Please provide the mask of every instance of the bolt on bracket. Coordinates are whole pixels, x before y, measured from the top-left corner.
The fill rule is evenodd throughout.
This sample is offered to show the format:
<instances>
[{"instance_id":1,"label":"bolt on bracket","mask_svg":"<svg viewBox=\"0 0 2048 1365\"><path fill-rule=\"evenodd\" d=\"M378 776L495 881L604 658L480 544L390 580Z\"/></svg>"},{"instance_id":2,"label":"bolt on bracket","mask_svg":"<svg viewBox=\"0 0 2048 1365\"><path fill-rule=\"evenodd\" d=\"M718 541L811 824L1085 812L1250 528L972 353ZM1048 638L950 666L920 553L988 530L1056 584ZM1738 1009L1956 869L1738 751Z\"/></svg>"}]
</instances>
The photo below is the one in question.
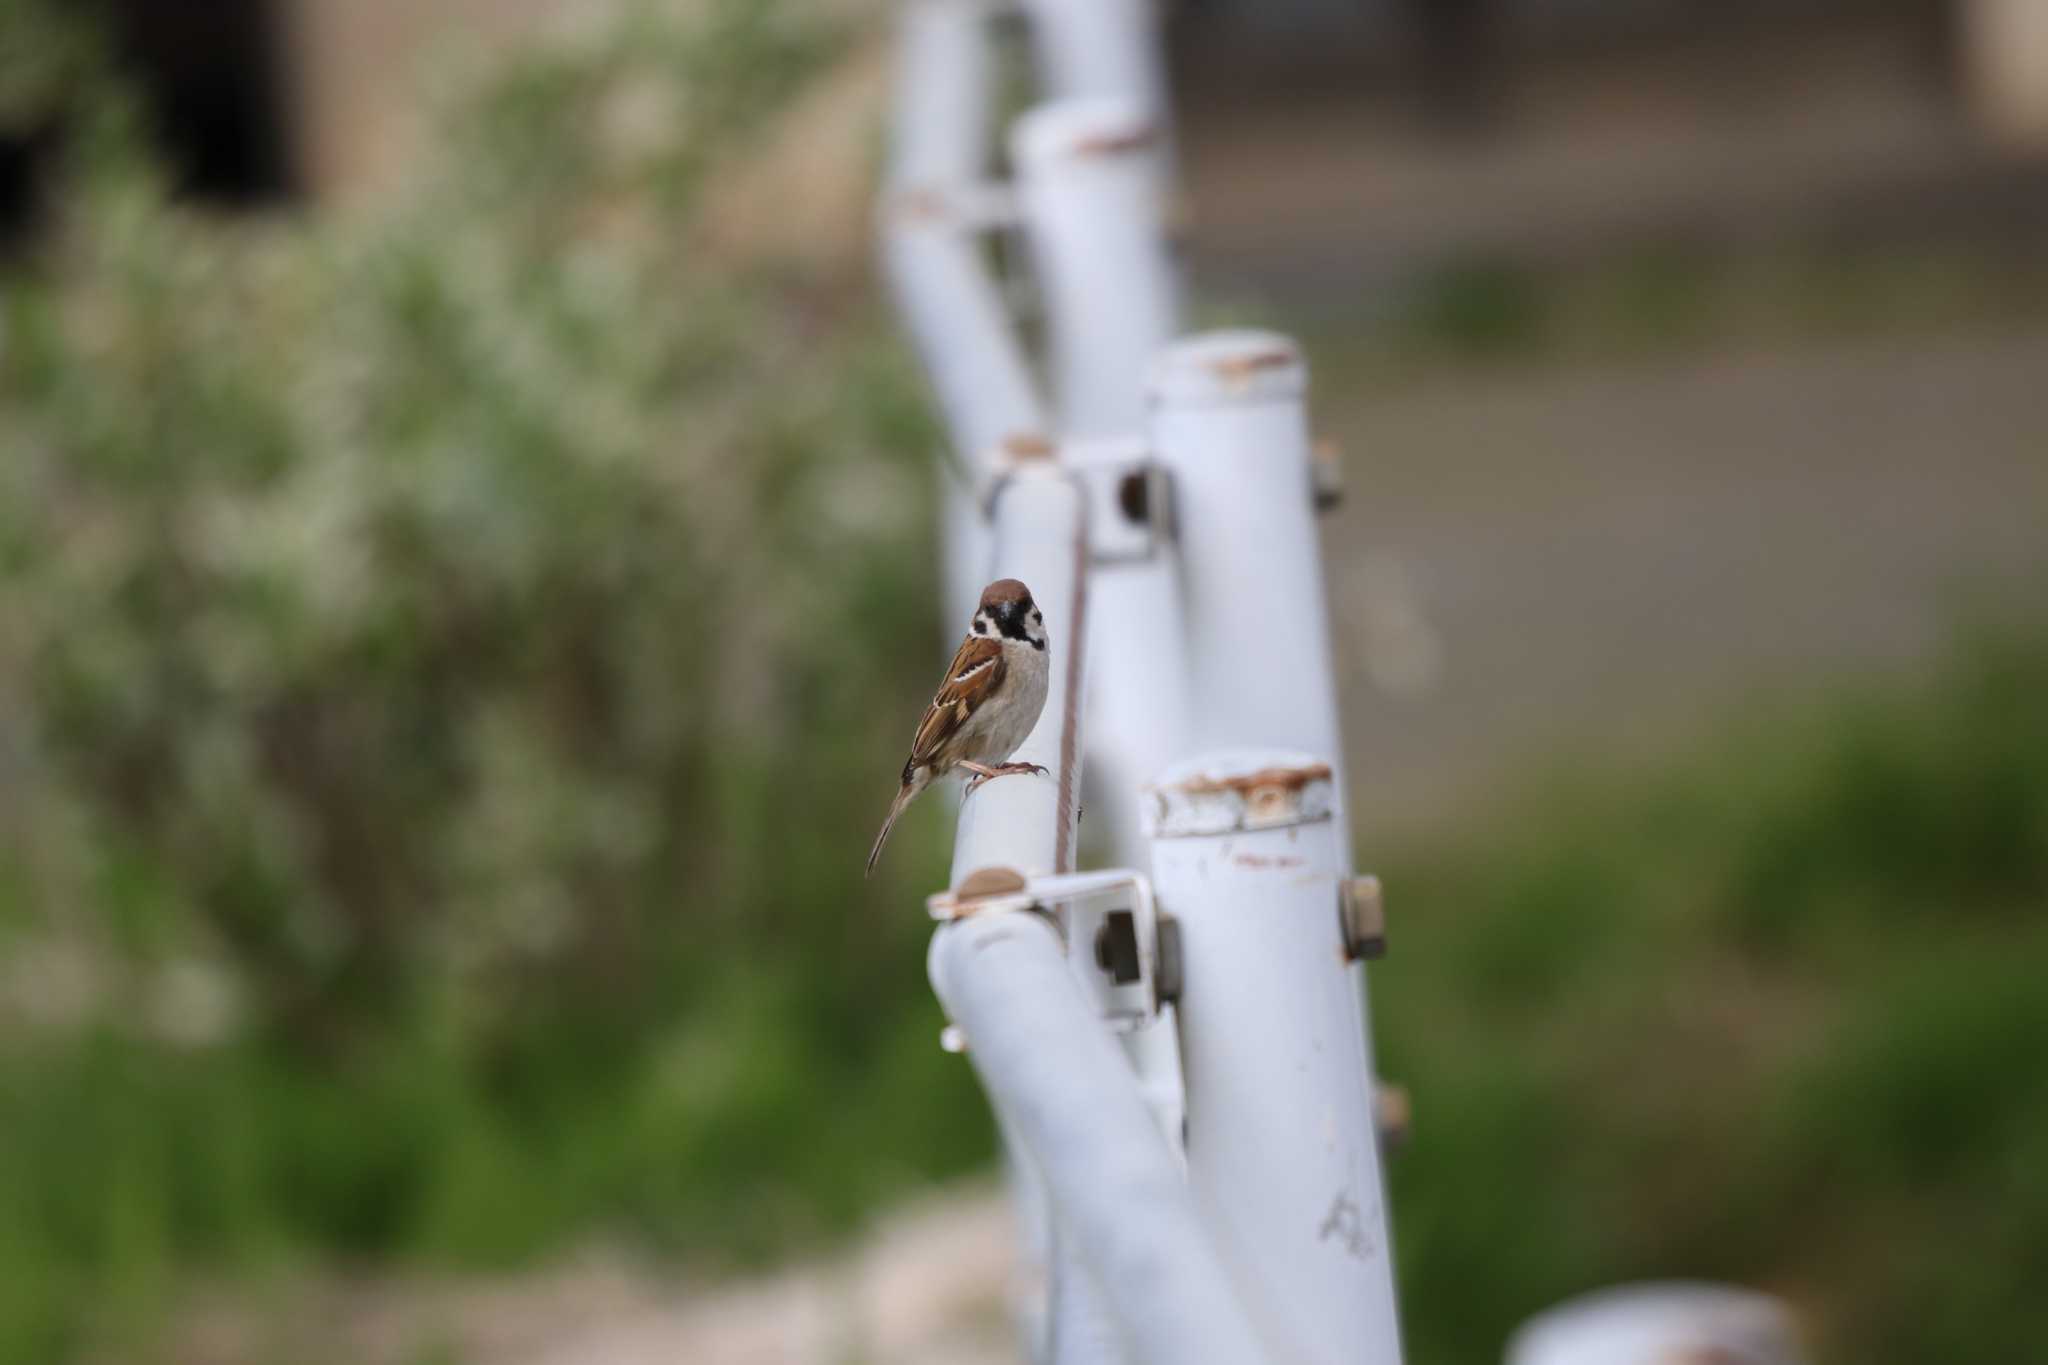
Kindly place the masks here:
<instances>
[{"instance_id":1,"label":"bolt on bracket","mask_svg":"<svg viewBox=\"0 0 2048 1365\"><path fill-rule=\"evenodd\" d=\"M1346 955L1350 961L1374 960L1384 956L1386 951L1386 923L1383 896L1379 877L1367 875L1343 880L1339 884L1339 913Z\"/></svg>"},{"instance_id":2,"label":"bolt on bracket","mask_svg":"<svg viewBox=\"0 0 2048 1365\"><path fill-rule=\"evenodd\" d=\"M1311 464L1313 505L1318 512L1330 511L1342 503L1344 493L1344 478L1341 459L1341 450L1332 438L1320 438L1313 443Z\"/></svg>"},{"instance_id":3,"label":"bolt on bracket","mask_svg":"<svg viewBox=\"0 0 2048 1365\"><path fill-rule=\"evenodd\" d=\"M927 897L927 912L941 921L998 913L1039 913L1050 917L1061 931L1071 972L1102 1016L1117 1032L1132 1031L1157 1017L1161 1005L1178 987L1177 940L1162 954L1162 938L1171 939L1172 929L1163 932L1148 878L1134 871L1116 870L1030 877L1010 868L986 868L971 874L956 887ZM951 1051L965 1046L954 1029L941 1042ZM1161 957L1168 956L1174 980L1164 980Z\"/></svg>"},{"instance_id":4,"label":"bolt on bracket","mask_svg":"<svg viewBox=\"0 0 2048 1365\"><path fill-rule=\"evenodd\" d=\"M1412 1124L1412 1102L1408 1091L1403 1085L1381 1081L1375 1085L1373 1100L1375 1121L1382 1149L1391 1152L1400 1150L1406 1146L1410 1138Z\"/></svg>"},{"instance_id":5,"label":"bolt on bracket","mask_svg":"<svg viewBox=\"0 0 2048 1365\"><path fill-rule=\"evenodd\" d=\"M1092 562L1098 566L1141 563L1151 560L1172 543L1176 534L1171 476L1164 465L1155 460L1145 443L1134 438L1073 441L1066 452L1072 465L1081 476L1089 501L1089 536Z\"/></svg>"}]
</instances>

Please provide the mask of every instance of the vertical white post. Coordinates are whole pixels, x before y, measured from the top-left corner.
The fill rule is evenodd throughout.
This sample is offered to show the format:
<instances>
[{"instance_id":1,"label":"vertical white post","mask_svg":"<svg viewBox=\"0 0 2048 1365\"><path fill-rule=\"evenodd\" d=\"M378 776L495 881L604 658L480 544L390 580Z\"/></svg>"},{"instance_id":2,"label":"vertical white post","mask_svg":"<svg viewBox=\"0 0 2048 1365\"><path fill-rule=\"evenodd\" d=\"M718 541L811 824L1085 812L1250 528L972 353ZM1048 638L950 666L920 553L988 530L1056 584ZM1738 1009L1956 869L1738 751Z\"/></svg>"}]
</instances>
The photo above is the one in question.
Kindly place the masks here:
<instances>
[{"instance_id":1,"label":"vertical white post","mask_svg":"<svg viewBox=\"0 0 2048 1365\"><path fill-rule=\"evenodd\" d=\"M1050 673L1047 697L1038 722L1010 761L1045 766L1047 775L1010 774L985 782L961 802L951 882L956 888L977 870L996 866L1029 875L1073 872L1082 757L1080 699L1084 676L1088 590L1086 500L1076 480L1047 455L1015 463L996 493L993 521L993 551L985 578L1016 577L1031 589L1049 637Z\"/></svg>"},{"instance_id":2,"label":"vertical white post","mask_svg":"<svg viewBox=\"0 0 2048 1365\"><path fill-rule=\"evenodd\" d=\"M1064 434L1077 437L1128 436L1142 429L1146 372L1159 348L1172 338L1177 327L1178 285L1164 243L1165 184L1159 116L1133 96L1088 96L1042 104L1019 118L1010 137L1018 203L1047 320L1052 389L1059 406Z\"/></svg>"},{"instance_id":3,"label":"vertical white post","mask_svg":"<svg viewBox=\"0 0 2048 1365\"><path fill-rule=\"evenodd\" d=\"M987 575L991 538L978 499L1005 443L1042 432L1046 421L1033 378L1001 296L980 254L978 207L991 158L996 85L989 27L995 7L984 0L910 0L901 13L890 167L877 223L885 265L900 314L917 348L945 416L955 458L940 501L938 528L944 562L944 612L949 631L965 629ZM1021 1330L1035 1353L1041 1352L1045 1325L1044 1292L1052 1229L1043 1184L1029 1154L1018 1151L1007 1123L1002 1132L1019 1225L1020 1271L1012 1295Z\"/></svg>"},{"instance_id":4,"label":"vertical white post","mask_svg":"<svg viewBox=\"0 0 2048 1365\"><path fill-rule=\"evenodd\" d=\"M1178 1015L1187 1104L1187 1161L1190 1184L1231 1274L1245 1289L1260 1326L1289 1359L1320 1365L1398 1365L1401 1359L1391 1258L1362 1006L1347 953L1338 892L1345 868L1331 769L1316 757L1261 748L1207 754L1169 769L1152 793L1154 889L1180 925L1183 973Z\"/></svg>"},{"instance_id":5,"label":"vertical white post","mask_svg":"<svg viewBox=\"0 0 2048 1365\"><path fill-rule=\"evenodd\" d=\"M1011 136L1019 206L1045 311L1053 385L1073 462L1133 465L1143 455L1144 379L1152 358L1178 326L1178 282L1165 248L1161 140L1157 115L1133 96L1086 96L1043 105L1021 117ZM1162 546L1148 561L1110 565L1095 577L1091 598L1089 725L1093 828L1104 831L1113 863L1142 866L1143 842L1137 819L1137 787L1186 746L1185 676L1175 564ZM1182 1111L1176 1047L1171 1029L1155 1025L1125 1035L1124 1044L1162 1128L1177 1141Z\"/></svg>"},{"instance_id":6,"label":"vertical white post","mask_svg":"<svg viewBox=\"0 0 2048 1365\"><path fill-rule=\"evenodd\" d=\"M1151 0L1023 0L1043 81L1055 96L1116 95L1137 97L1156 109L1165 109L1165 79L1159 55L1156 10Z\"/></svg>"},{"instance_id":7,"label":"vertical white post","mask_svg":"<svg viewBox=\"0 0 2048 1365\"><path fill-rule=\"evenodd\" d=\"M994 495L991 552L979 578L1015 577L1028 584L1045 618L1052 664L1047 698L1037 725L1011 759L1046 766L1047 775L1012 774L986 783L962 800L951 881L958 888L977 872L997 868L1024 875L1071 872L1075 866L1081 771L1082 698L1088 609L1087 500L1077 481L1042 447L1013 461ZM1073 1230L1056 1227L1048 1218L1049 1173L1028 1142L1024 1151L1012 1151L1009 1164L1020 1208L1026 1221L1026 1254L1051 1298L1044 1306L1027 1305L1023 1317L1034 1357L1051 1365L1121 1365L1124 1359L1105 1295L1079 1258ZM1007 1140L1016 1135L1017 1116L1005 1107L1003 1129Z\"/></svg>"},{"instance_id":8,"label":"vertical white post","mask_svg":"<svg viewBox=\"0 0 2048 1365\"><path fill-rule=\"evenodd\" d=\"M1287 337L1253 330L1203 334L1174 345L1158 361L1150 381L1150 434L1154 451L1172 474L1183 578L1192 747L1267 746L1320 755L1336 770L1335 792L1341 831L1344 787L1334 664L1313 499L1311 448L1306 416L1307 369L1297 347ZM1349 838L1340 836L1341 867L1350 870Z\"/></svg>"}]
</instances>

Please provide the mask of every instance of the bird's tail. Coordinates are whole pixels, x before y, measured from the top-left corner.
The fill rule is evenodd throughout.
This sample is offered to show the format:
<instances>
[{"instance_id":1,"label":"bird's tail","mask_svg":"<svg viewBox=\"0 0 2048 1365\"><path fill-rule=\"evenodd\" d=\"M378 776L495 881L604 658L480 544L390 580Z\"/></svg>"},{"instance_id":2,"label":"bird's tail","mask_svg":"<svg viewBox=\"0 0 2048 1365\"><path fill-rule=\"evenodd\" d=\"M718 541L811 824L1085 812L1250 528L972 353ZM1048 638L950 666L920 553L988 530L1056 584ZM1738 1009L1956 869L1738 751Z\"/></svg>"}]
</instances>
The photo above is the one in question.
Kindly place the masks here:
<instances>
[{"instance_id":1,"label":"bird's tail","mask_svg":"<svg viewBox=\"0 0 2048 1365\"><path fill-rule=\"evenodd\" d=\"M874 867L897 819L910 802L922 789L925 784L921 770L915 776L907 775L891 805L886 818L875 840L867 861L865 876L871 876Z\"/></svg>"}]
</instances>

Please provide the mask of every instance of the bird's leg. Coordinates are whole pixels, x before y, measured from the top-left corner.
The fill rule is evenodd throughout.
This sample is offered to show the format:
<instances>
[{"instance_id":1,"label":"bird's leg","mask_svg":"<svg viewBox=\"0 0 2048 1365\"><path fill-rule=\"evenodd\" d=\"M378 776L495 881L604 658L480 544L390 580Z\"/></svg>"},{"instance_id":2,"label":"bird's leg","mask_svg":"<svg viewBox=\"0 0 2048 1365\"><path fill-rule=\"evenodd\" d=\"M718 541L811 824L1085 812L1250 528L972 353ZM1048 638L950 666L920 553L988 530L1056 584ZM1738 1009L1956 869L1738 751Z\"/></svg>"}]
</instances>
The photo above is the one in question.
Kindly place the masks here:
<instances>
[{"instance_id":1,"label":"bird's leg","mask_svg":"<svg viewBox=\"0 0 2048 1365\"><path fill-rule=\"evenodd\" d=\"M1026 763L1004 763L991 766L970 760L962 760L956 765L977 774L968 784L965 792L970 793L991 778L1005 774L1024 773L1047 774L1048 769L1041 765Z\"/></svg>"}]
</instances>

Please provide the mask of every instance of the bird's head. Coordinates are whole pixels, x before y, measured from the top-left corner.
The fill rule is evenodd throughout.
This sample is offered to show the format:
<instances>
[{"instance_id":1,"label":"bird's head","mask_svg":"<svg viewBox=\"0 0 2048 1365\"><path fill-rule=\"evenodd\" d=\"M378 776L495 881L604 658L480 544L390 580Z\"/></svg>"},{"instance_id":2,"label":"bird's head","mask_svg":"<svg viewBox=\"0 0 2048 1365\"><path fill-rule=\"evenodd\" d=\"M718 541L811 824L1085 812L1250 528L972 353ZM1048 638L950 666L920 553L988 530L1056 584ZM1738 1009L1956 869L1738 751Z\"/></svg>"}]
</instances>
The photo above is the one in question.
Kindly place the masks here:
<instances>
[{"instance_id":1,"label":"bird's head","mask_svg":"<svg viewBox=\"0 0 2048 1365\"><path fill-rule=\"evenodd\" d=\"M1001 579L991 583L984 589L971 626L972 633L1027 644L1036 649L1045 650L1048 641L1042 615L1026 586L1016 579Z\"/></svg>"}]
</instances>

